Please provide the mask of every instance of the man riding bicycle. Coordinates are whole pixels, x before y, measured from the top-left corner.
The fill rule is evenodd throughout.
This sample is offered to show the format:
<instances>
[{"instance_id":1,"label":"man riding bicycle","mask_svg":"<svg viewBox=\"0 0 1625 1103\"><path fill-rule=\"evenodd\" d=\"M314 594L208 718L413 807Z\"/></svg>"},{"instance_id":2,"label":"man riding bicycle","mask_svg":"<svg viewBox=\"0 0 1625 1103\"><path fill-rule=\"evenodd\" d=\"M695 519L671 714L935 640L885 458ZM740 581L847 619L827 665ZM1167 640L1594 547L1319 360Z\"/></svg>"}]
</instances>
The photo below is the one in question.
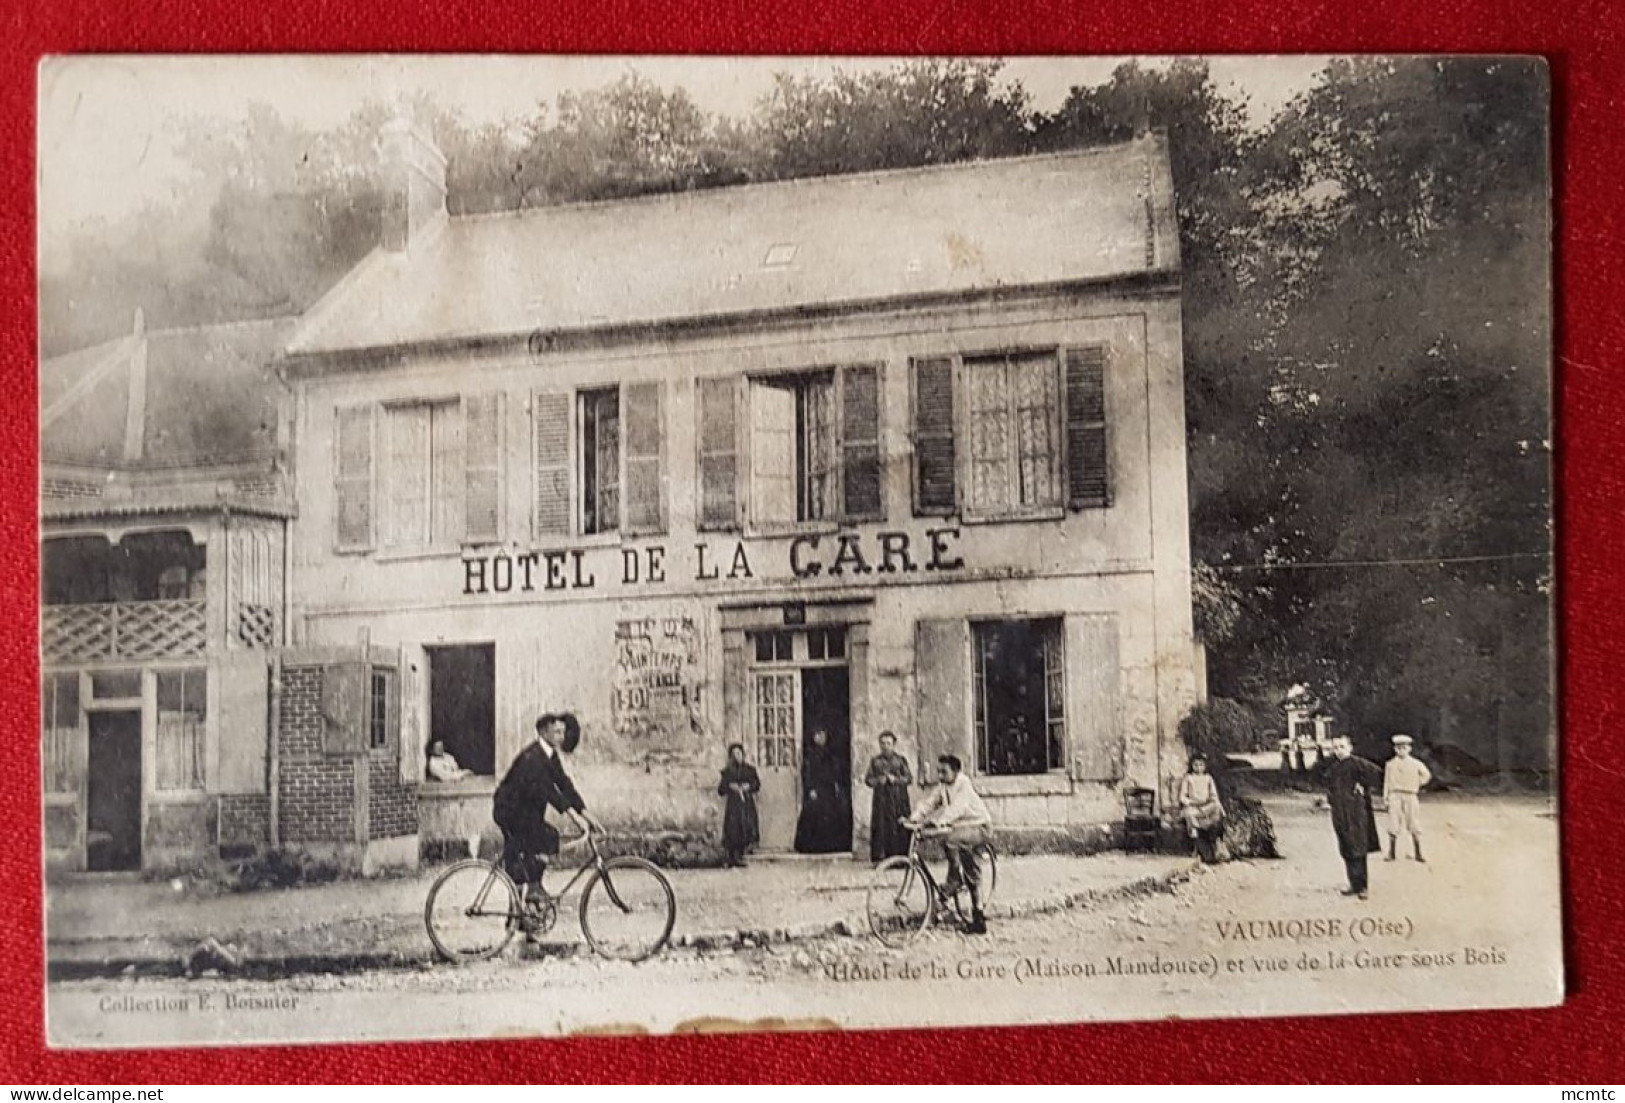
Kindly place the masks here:
<instances>
[{"instance_id":1,"label":"man riding bicycle","mask_svg":"<svg viewBox=\"0 0 1625 1103\"><path fill-rule=\"evenodd\" d=\"M536 741L521 750L494 793L493 818L504 835L502 866L522 892L528 909L546 900L541 884L547 856L559 853L560 834L545 818L548 805L569 816L583 832L602 830L586 811L582 798L564 770L561 754L573 752L580 740L580 724L571 713L543 713L536 722Z\"/></svg>"},{"instance_id":2,"label":"man riding bicycle","mask_svg":"<svg viewBox=\"0 0 1625 1103\"><path fill-rule=\"evenodd\" d=\"M962 885L969 890L973 918L965 929L968 934L985 934L987 929L980 896L981 870L976 848L991 841L991 818L984 803L963 772L961 760L956 756L944 753L938 760L939 785L915 810L915 819L901 821L911 829L936 828L943 831L950 872L943 890L951 897Z\"/></svg>"}]
</instances>

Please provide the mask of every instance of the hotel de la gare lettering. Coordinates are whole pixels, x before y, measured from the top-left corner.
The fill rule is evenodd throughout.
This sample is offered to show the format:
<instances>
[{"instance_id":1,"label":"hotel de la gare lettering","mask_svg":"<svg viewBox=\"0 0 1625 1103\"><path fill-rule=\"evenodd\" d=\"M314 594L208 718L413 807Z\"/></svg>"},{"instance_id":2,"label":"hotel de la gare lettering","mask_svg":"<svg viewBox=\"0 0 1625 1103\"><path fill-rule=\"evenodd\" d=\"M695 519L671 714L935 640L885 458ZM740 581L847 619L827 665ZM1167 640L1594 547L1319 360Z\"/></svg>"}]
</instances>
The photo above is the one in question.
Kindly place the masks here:
<instances>
[{"instance_id":1,"label":"hotel de la gare lettering","mask_svg":"<svg viewBox=\"0 0 1625 1103\"><path fill-rule=\"evenodd\" d=\"M444 157L418 128L398 119L383 132L379 168L387 197L378 246L302 317L131 335L42 364L43 716L47 859L58 869L149 869L270 847L301 848L362 872L461 849L490 825L491 790L544 711L575 711L584 730L571 775L611 832L715 842L720 830L717 772L736 741L761 774L762 851L793 850L805 742L820 728L851 777L851 851L868 855L866 764L887 729L922 779L942 752L960 755L1001 830L1082 837L1121 820L1126 788L1155 788L1164 802L1185 765L1176 727L1203 691L1192 626L1178 248L1166 141L1159 137L1064 154L762 184L481 216L447 216ZM461 774L442 781L427 766L438 742Z\"/></svg>"}]
</instances>

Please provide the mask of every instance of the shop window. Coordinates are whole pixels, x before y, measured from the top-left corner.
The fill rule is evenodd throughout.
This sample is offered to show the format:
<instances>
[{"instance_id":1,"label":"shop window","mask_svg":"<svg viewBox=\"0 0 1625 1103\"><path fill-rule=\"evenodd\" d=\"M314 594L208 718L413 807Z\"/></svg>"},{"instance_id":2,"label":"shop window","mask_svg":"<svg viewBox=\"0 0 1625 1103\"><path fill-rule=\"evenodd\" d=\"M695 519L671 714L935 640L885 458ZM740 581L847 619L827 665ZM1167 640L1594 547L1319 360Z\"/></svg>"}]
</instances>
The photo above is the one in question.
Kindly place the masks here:
<instances>
[{"instance_id":1,"label":"shop window","mask_svg":"<svg viewBox=\"0 0 1625 1103\"><path fill-rule=\"evenodd\" d=\"M978 356L921 358L912 362L912 415L914 508L919 515L946 515L962 509L969 516L995 518L1041 514L1065 506L1075 509L1104 507L1110 503L1104 378L1105 348L1090 347Z\"/></svg>"},{"instance_id":2,"label":"shop window","mask_svg":"<svg viewBox=\"0 0 1625 1103\"><path fill-rule=\"evenodd\" d=\"M44 776L45 791L49 793L66 793L76 790L77 774L75 764L80 722L80 680L77 672L46 673L42 679L42 709Z\"/></svg>"},{"instance_id":3,"label":"shop window","mask_svg":"<svg viewBox=\"0 0 1625 1103\"><path fill-rule=\"evenodd\" d=\"M156 674L157 726L155 745L155 788L160 791L196 791L204 787L204 742L207 713L206 672L201 668L179 671L161 671Z\"/></svg>"},{"instance_id":4,"label":"shop window","mask_svg":"<svg viewBox=\"0 0 1625 1103\"><path fill-rule=\"evenodd\" d=\"M1064 674L1062 620L1051 619L986 622L973 624L974 671L973 676L974 710L978 770L991 775L1039 774L1065 767Z\"/></svg>"},{"instance_id":5,"label":"shop window","mask_svg":"<svg viewBox=\"0 0 1625 1103\"><path fill-rule=\"evenodd\" d=\"M778 526L819 521L873 519L883 515L879 442L880 371L871 365L752 377L748 381L750 517L756 525ZM736 476L731 381L710 381L702 389L700 438L702 524L726 524L737 508L737 489L729 482Z\"/></svg>"}]
</instances>

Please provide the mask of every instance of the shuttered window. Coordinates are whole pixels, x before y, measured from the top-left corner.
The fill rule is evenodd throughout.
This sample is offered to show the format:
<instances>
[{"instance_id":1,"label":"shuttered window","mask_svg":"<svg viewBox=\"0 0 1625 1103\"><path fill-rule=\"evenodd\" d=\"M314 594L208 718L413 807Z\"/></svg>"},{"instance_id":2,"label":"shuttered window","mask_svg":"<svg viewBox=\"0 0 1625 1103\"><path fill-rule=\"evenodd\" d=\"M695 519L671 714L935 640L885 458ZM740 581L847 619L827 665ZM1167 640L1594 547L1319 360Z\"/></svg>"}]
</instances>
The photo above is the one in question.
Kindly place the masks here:
<instances>
[{"instance_id":1,"label":"shuttered window","mask_svg":"<svg viewBox=\"0 0 1625 1103\"><path fill-rule=\"evenodd\" d=\"M919 515L947 515L955 511L957 503L954 384L954 360L945 357L916 360L913 364L913 424L915 513Z\"/></svg>"},{"instance_id":2,"label":"shuttered window","mask_svg":"<svg viewBox=\"0 0 1625 1103\"><path fill-rule=\"evenodd\" d=\"M1017 517L1061 508L1100 508L1110 505L1110 472L1105 394L1105 347L1082 346L1063 350L915 359L912 363L912 416L914 509L917 516L948 515L962 508L968 516L988 518Z\"/></svg>"},{"instance_id":3,"label":"shuttered window","mask_svg":"<svg viewBox=\"0 0 1625 1103\"><path fill-rule=\"evenodd\" d=\"M879 518L883 511L879 433L880 419L879 371L871 365L844 368L841 373L841 458L844 513L848 519Z\"/></svg>"},{"instance_id":4,"label":"shuttered window","mask_svg":"<svg viewBox=\"0 0 1625 1103\"><path fill-rule=\"evenodd\" d=\"M818 521L873 519L884 515L880 445L880 374L872 364L829 370L778 373L749 379L750 488L749 512L752 525L776 526Z\"/></svg>"},{"instance_id":5,"label":"shuttered window","mask_svg":"<svg viewBox=\"0 0 1625 1103\"><path fill-rule=\"evenodd\" d=\"M373 494L374 408L367 406L341 408L336 411L336 520L335 545L338 551L368 550L373 546Z\"/></svg>"},{"instance_id":6,"label":"shuttered window","mask_svg":"<svg viewBox=\"0 0 1625 1103\"><path fill-rule=\"evenodd\" d=\"M569 439L570 435L570 395L538 392L533 399L533 445L535 506L533 520L534 533L539 536L569 534L571 516Z\"/></svg>"},{"instance_id":7,"label":"shuttered window","mask_svg":"<svg viewBox=\"0 0 1625 1103\"><path fill-rule=\"evenodd\" d=\"M385 407L385 419L383 547L395 549L424 549L462 541L465 527L464 507L465 475L461 408L456 401Z\"/></svg>"},{"instance_id":8,"label":"shuttered window","mask_svg":"<svg viewBox=\"0 0 1625 1103\"><path fill-rule=\"evenodd\" d=\"M45 673L42 678L42 708L44 755L44 784L46 793L67 793L78 789L77 749L79 744L80 712L80 685L78 672Z\"/></svg>"},{"instance_id":9,"label":"shuttered window","mask_svg":"<svg viewBox=\"0 0 1625 1103\"><path fill-rule=\"evenodd\" d=\"M474 542L494 542L501 538L502 499L503 409L502 394L468 396L464 401L465 423L464 441L466 453L465 492L465 539Z\"/></svg>"},{"instance_id":10,"label":"shuttered window","mask_svg":"<svg viewBox=\"0 0 1625 1103\"><path fill-rule=\"evenodd\" d=\"M578 397L581 432L581 513L583 534L591 534L617 531L620 527L620 498L621 408L619 387L582 391Z\"/></svg>"},{"instance_id":11,"label":"shuttered window","mask_svg":"<svg viewBox=\"0 0 1625 1103\"><path fill-rule=\"evenodd\" d=\"M1073 508L1097 508L1109 505L1110 494L1104 383L1105 349L1100 346L1067 349L1065 356L1066 386L1066 433L1068 504Z\"/></svg>"},{"instance_id":12,"label":"shuttered window","mask_svg":"<svg viewBox=\"0 0 1625 1103\"><path fill-rule=\"evenodd\" d=\"M663 384L656 382L626 384L623 407L625 453L624 526L629 533L657 533L665 531L663 452Z\"/></svg>"},{"instance_id":13,"label":"shuttered window","mask_svg":"<svg viewBox=\"0 0 1625 1103\"><path fill-rule=\"evenodd\" d=\"M699 379L699 432L698 451L700 494L698 525L702 529L721 529L737 527L739 523L737 397L737 382L733 377Z\"/></svg>"}]
</instances>

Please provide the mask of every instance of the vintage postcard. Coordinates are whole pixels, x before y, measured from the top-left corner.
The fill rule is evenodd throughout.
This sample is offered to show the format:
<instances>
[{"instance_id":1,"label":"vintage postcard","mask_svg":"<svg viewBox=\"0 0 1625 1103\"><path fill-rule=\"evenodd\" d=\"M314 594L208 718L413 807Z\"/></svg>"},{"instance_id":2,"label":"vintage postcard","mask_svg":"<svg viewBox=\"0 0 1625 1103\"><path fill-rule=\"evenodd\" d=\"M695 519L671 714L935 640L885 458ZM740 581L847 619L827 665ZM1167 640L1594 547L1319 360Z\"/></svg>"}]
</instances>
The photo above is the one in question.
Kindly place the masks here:
<instances>
[{"instance_id":1,"label":"vintage postcard","mask_svg":"<svg viewBox=\"0 0 1625 1103\"><path fill-rule=\"evenodd\" d=\"M1553 698L1549 73L1538 58L960 58L52 57L39 67L41 786L49 1041L71 1047L1031 1023L1552 1005L1563 997Z\"/></svg>"}]
</instances>

